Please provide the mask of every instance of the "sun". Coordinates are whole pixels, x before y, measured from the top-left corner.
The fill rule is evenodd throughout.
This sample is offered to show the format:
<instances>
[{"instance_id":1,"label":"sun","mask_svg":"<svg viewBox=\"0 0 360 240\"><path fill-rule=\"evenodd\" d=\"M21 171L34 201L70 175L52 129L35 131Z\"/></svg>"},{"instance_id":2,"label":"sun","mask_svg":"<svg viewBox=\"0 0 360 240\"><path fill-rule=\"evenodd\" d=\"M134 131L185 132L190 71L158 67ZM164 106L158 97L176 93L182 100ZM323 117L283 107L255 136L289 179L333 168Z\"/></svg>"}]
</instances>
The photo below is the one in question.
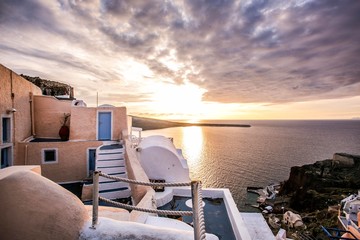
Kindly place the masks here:
<instances>
[{"instance_id":1,"label":"sun","mask_svg":"<svg viewBox=\"0 0 360 240\"><path fill-rule=\"evenodd\" d=\"M164 84L158 85L154 93L152 101L154 105L158 112L170 113L174 115L183 119L193 118L200 114L202 110L203 105L202 98L206 90L194 84L189 83L185 83L181 85L171 84Z\"/></svg>"}]
</instances>

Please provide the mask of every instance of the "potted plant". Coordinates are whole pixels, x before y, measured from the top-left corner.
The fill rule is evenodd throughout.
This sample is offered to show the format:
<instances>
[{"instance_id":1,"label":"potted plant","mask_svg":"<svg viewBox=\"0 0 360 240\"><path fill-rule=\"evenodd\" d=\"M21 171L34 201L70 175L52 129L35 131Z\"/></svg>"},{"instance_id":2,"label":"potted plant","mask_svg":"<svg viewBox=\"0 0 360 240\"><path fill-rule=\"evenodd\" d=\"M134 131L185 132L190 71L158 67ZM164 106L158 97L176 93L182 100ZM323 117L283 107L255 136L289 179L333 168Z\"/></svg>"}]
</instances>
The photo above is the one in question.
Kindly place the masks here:
<instances>
[{"instance_id":1,"label":"potted plant","mask_svg":"<svg viewBox=\"0 0 360 240\"><path fill-rule=\"evenodd\" d=\"M62 121L62 125L59 131L59 135L62 141L68 141L69 139L69 127L66 125L69 118L70 118L70 114L68 113L64 113L64 116Z\"/></svg>"}]
</instances>

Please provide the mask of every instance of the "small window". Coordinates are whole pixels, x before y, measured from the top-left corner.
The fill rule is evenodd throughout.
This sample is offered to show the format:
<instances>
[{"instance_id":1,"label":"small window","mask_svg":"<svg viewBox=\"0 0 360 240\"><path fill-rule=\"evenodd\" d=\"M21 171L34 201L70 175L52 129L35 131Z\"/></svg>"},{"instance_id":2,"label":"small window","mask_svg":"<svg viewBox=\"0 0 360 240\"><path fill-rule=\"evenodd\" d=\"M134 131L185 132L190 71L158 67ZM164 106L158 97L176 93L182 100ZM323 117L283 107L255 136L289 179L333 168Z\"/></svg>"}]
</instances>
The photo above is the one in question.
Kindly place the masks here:
<instances>
[{"instance_id":1,"label":"small window","mask_svg":"<svg viewBox=\"0 0 360 240\"><path fill-rule=\"evenodd\" d=\"M57 149L42 149L42 163L44 164L53 163L57 163L58 161L58 153Z\"/></svg>"}]
</instances>

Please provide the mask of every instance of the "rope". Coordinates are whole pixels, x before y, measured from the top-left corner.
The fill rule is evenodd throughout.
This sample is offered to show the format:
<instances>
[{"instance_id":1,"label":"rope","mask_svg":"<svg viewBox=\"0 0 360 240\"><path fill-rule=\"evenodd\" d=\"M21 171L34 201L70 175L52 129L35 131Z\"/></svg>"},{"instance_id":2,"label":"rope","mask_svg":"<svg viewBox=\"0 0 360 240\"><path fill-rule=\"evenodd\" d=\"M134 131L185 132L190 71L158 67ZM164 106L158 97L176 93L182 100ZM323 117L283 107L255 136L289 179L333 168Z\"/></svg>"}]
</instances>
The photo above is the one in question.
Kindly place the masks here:
<instances>
[{"instance_id":1,"label":"rope","mask_svg":"<svg viewBox=\"0 0 360 240\"><path fill-rule=\"evenodd\" d=\"M200 240L206 240L206 235L205 224L203 208L202 203L202 185L200 181L198 191L198 203L197 203L199 211L199 217L200 235Z\"/></svg>"},{"instance_id":2,"label":"rope","mask_svg":"<svg viewBox=\"0 0 360 240\"><path fill-rule=\"evenodd\" d=\"M115 206L129 210L141 211L143 212L152 213L160 215L187 216L193 216L194 222L195 220L193 215L193 211L178 211L162 210L143 208L121 203L110 200L99 196L99 200ZM123 182L142 185L156 187L174 187L187 186L191 186L192 184L191 182L175 183L155 183L139 181L134 180L130 179L112 176L99 172L94 172L100 176L110 179ZM199 182L199 186L197 189L198 201L199 202L195 203L198 210L198 222L199 220L197 231L200 234L195 234L195 238L201 240L206 240L206 235L204 215L202 203L202 190L201 182Z\"/></svg>"},{"instance_id":3,"label":"rope","mask_svg":"<svg viewBox=\"0 0 360 240\"><path fill-rule=\"evenodd\" d=\"M142 208L130 205L117 202L101 197L98 198L102 201L116 206L122 208L129 210L141 211L144 212L153 213L161 215L169 215L186 216L190 216L194 213L191 211L179 211L161 210L154 209Z\"/></svg>"},{"instance_id":4,"label":"rope","mask_svg":"<svg viewBox=\"0 0 360 240\"><path fill-rule=\"evenodd\" d=\"M173 187L190 186L191 184L191 182L175 183L155 183L139 181L125 178L117 177L108 175L101 172L99 172L99 175L110 179L125 182L135 184L143 185L147 186L162 187Z\"/></svg>"}]
</instances>

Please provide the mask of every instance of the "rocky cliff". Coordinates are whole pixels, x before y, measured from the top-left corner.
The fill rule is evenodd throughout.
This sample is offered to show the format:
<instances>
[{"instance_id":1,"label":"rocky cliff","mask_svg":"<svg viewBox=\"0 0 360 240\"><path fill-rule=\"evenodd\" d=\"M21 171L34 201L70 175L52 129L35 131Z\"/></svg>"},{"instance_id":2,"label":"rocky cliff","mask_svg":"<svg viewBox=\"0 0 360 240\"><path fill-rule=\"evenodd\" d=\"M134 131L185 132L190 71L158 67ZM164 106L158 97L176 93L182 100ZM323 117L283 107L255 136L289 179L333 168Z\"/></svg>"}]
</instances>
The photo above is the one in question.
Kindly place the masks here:
<instances>
[{"instance_id":1,"label":"rocky cliff","mask_svg":"<svg viewBox=\"0 0 360 240\"><path fill-rule=\"evenodd\" d=\"M274 206L274 212L275 216L281 219L283 212L289 210L300 214L306 227L305 229L287 229L287 236L296 239L305 239L300 237L301 234L316 237L316 239L328 239L322 231L320 226L331 227L338 227L338 209L340 201L351 194L358 192L360 188L360 156L343 153L335 153L332 159L325 160L316 162L313 164L292 167L290 173L289 179L282 183L280 191L273 203L266 203ZM278 231L273 229L275 233Z\"/></svg>"},{"instance_id":2,"label":"rocky cliff","mask_svg":"<svg viewBox=\"0 0 360 240\"><path fill-rule=\"evenodd\" d=\"M339 196L341 200L341 195L348 192L350 193L355 192L360 188L360 156L341 153L335 153L333 159L324 160L308 165L292 167L290 173L289 179L284 182L280 191L280 195L291 195L290 202L290 207L298 211L312 211L326 207L330 204L337 204L338 197L331 197L331 195ZM334 202L330 200L334 198Z\"/></svg>"},{"instance_id":3,"label":"rocky cliff","mask_svg":"<svg viewBox=\"0 0 360 240\"><path fill-rule=\"evenodd\" d=\"M65 95L67 95L71 98L73 98L73 87L70 87L72 86L66 84L48 80L40 78L41 77L33 77L21 74L20 76L31 82L37 86L42 90L43 95L58 96Z\"/></svg>"}]
</instances>

